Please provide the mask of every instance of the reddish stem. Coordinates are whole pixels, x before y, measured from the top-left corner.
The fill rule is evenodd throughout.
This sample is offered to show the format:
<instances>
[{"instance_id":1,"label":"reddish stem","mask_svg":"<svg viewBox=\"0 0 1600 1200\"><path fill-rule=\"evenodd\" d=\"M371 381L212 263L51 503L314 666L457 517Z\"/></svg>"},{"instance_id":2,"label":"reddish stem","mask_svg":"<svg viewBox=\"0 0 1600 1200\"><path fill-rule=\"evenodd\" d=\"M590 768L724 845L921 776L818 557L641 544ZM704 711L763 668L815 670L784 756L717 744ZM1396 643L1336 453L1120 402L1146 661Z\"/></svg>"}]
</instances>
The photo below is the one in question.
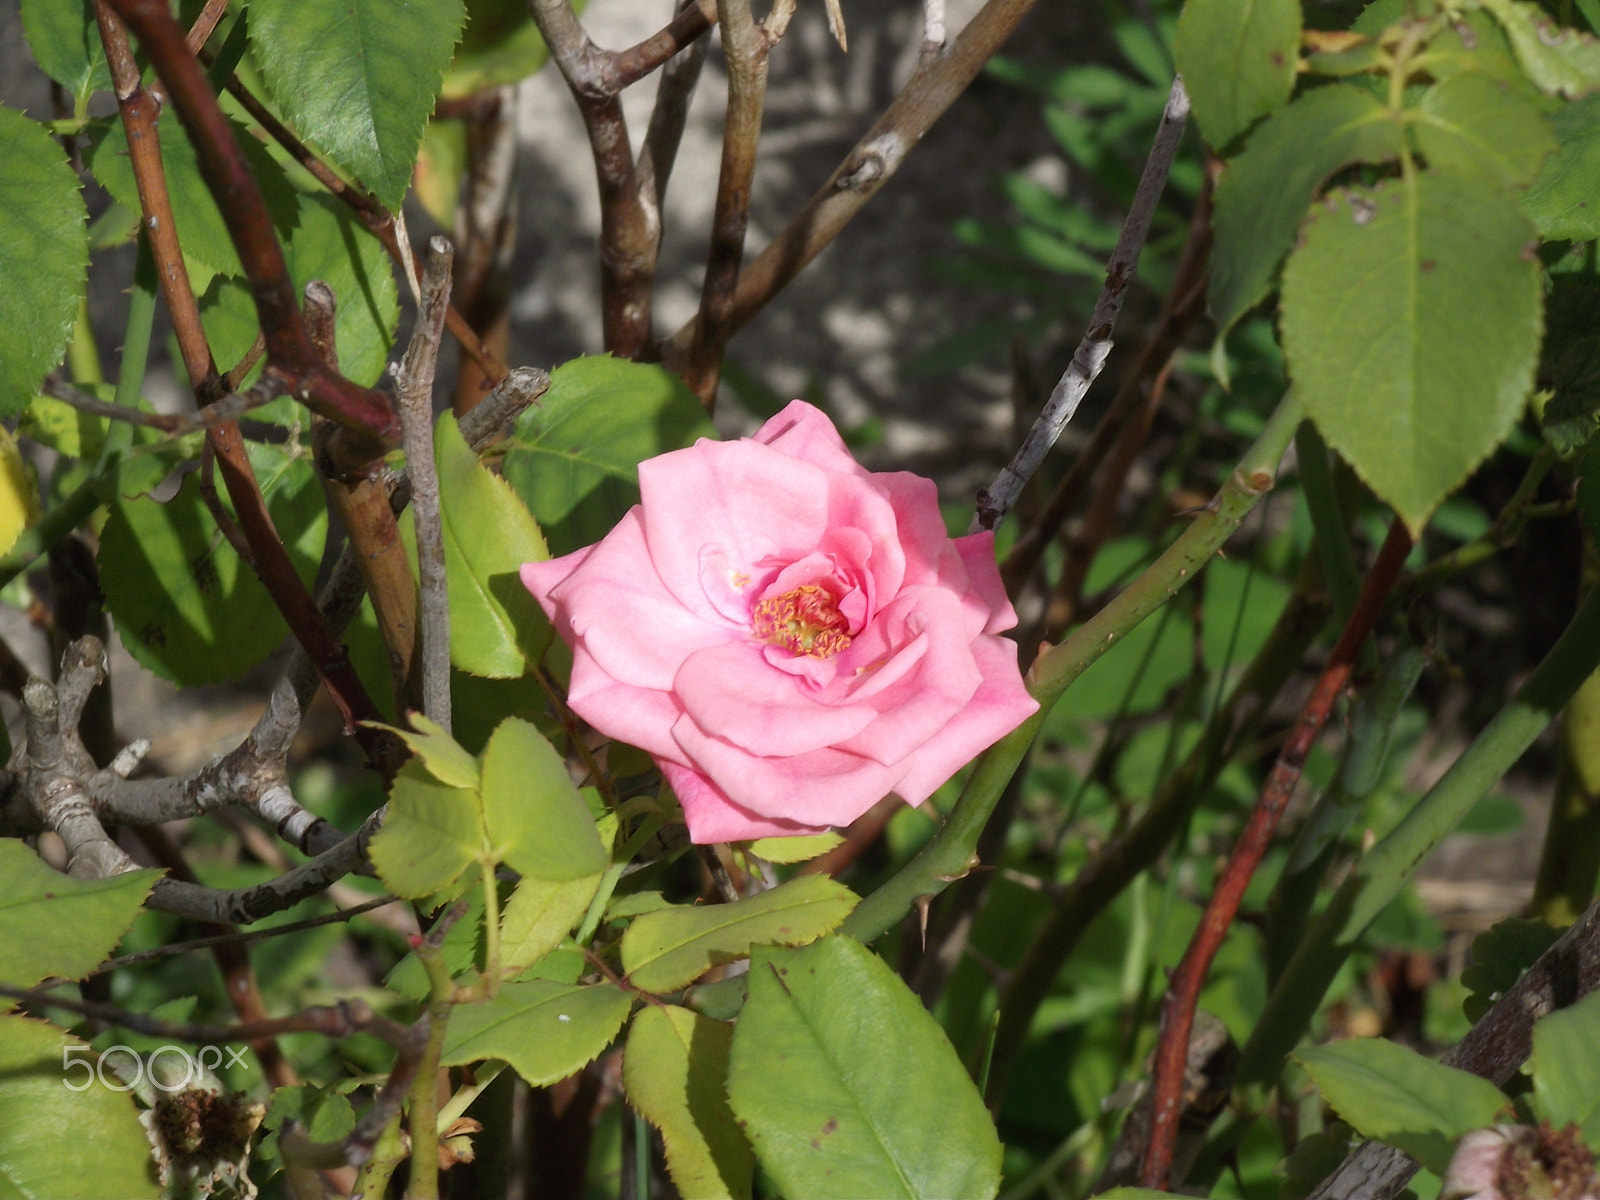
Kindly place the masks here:
<instances>
[{"instance_id":1,"label":"reddish stem","mask_svg":"<svg viewBox=\"0 0 1600 1200\"><path fill-rule=\"evenodd\" d=\"M1349 681L1358 650L1375 625L1413 544L1404 522L1396 517L1327 663L1271 771L1260 797L1217 883L1197 929L1171 980L1163 1008L1161 1034L1155 1061L1151 1133L1140 1176L1140 1186L1159 1190L1167 1188L1178 1131L1185 1066L1199 993L1251 879L1265 853L1276 826L1296 788L1311 747L1326 722L1334 702Z\"/></svg>"}]
</instances>

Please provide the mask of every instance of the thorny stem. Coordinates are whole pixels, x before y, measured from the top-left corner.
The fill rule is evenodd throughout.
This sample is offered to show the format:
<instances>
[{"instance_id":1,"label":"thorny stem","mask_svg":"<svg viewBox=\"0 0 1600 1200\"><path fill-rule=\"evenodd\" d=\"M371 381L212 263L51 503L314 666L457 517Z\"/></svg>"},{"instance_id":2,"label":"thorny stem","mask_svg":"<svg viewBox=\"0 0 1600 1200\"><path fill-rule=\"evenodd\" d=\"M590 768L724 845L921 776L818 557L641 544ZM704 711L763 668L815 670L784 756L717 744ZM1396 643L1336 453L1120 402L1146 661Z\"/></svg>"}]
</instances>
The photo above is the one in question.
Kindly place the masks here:
<instances>
[{"instance_id":1,"label":"thorny stem","mask_svg":"<svg viewBox=\"0 0 1600 1200\"><path fill-rule=\"evenodd\" d=\"M1015 456L988 488L980 490L972 530L995 528L1075 414L1077 407L1103 367L1113 345L1112 339L1128 285L1131 281L1187 121L1189 102L1181 77L1174 77L1167 103L1133 201L1108 265L1106 280L1088 324L1088 328L1069 365Z\"/></svg>"},{"instance_id":2,"label":"thorny stem","mask_svg":"<svg viewBox=\"0 0 1600 1200\"><path fill-rule=\"evenodd\" d=\"M1394 587L1413 542L1403 520L1395 517L1361 594L1291 734L1275 761L1259 800L1217 882L1194 935L1168 986L1155 1062L1151 1132L1141 1171L1141 1186L1154 1189L1167 1188L1178 1131L1186 1060L1200 991L1250 881L1299 782L1306 759L1352 673L1360 647L1371 633Z\"/></svg>"}]
</instances>

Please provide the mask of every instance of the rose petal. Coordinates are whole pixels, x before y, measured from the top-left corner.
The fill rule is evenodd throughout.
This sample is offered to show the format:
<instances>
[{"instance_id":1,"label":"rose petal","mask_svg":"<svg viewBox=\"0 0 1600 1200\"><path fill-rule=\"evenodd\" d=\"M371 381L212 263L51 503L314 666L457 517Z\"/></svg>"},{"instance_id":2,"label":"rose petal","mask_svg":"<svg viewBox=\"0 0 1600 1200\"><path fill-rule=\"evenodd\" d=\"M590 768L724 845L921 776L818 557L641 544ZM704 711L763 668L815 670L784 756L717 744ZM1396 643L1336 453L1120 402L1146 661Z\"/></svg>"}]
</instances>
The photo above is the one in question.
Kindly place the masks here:
<instances>
[{"instance_id":1,"label":"rose petal","mask_svg":"<svg viewBox=\"0 0 1600 1200\"><path fill-rule=\"evenodd\" d=\"M989 616L983 628L983 633L996 634L1013 628L1017 622L1017 616L1005 589L996 560L993 531L987 531L953 539L953 543L962 560L966 570L970 598L974 598L988 609Z\"/></svg>"},{"instance_id":2,"label":"rose petal","mask_svg":"<svg viewBox=\"0 0 1600 1200\"><path fill-rule=\"evenodd\" d=\"M829 418L814 406L797 398L764 424L753 437L753 441L772 446L786 454L831 472L866 476L866 471L856 462Z\"/></svg>"},{"instance_id":3,"label":"rose petal","mask_svg":"<svg viewBox=\"0 0 1600 1200\"><path fill-rule=\"evenodd\" d=\"M750 812L733 803L709 780L690 769L671 762L660 762L661 769L684 811L692 842L699 844L753 840L758 838L793 836L825 832L829 826L810 826L792 821L761 816Z\"/></svg>"},{"instance_id":4,"label":"rose petal","mask_svg":"<svg viewBox=\"0 0 1600 1200\"><path fill-rule=\"evenodd\" d=\"M951 540L938 503L937 488L932 481L908 472L893 472L874 475L872 480L884 491L891 503L897 522L897 542L905 561L903 586L932 583L938 579L941 562Z\"/></svg>"},{"instance_id":5,"label":"rose petal","mask_svg":"<svg viewBox=\"0 0 1600 1200\"><path fill-rule=\"evenodd\" d=\"M673 726L673 735L684 757L705 776L714 780L733 803L759 815L792 820L801 814L821 825L846 825L896 787L908 765L887 766L832 747L781 758L765 758L751 754L723 740L706 735L687 715Z\"/></svg>"},{"instance_id":6,"label":"rose petal","mask_svg":"<svg viewBox=\"0 0 1600 1200\"><path fill-rule=\"evenodd\" d=\"M762 644L751 641L700 649L685 660L675 679L673 690L687 716L701 728L751 754L770 757L802 754L847 740L868 727L877 715L873 707L854 705L824 706L806 683L773 669L765 660Z\"/></svg>"},{"instance_id":7,"label":"rose petal","mask_svg":"<svg viewBox=\"0 0 1600 1200\"><path fill-rule=\"evenodd\" d=\"M1017 666L1017 646L1003 637L984 635L972 643L973 658L984 680L969 702L941 731L914 753L909 770L894 790L910 804L920 804L959 769L1034 714L1040 707L1024 688Z\"/></svg>"},{"instance_id":8,"label":"rose petal","mask_svg":"<svg viewBox=\"0 0 1600 1200\"><path fill-rule=\"evenodd\" d=\"M575 654L568 696L568 706L597 730L609 737L626 742L655 755L682 757L670 728L682 713L681 707L669 692L641 688L619 681L602 671L587 655Z\"/></svg>"}]
</instances>

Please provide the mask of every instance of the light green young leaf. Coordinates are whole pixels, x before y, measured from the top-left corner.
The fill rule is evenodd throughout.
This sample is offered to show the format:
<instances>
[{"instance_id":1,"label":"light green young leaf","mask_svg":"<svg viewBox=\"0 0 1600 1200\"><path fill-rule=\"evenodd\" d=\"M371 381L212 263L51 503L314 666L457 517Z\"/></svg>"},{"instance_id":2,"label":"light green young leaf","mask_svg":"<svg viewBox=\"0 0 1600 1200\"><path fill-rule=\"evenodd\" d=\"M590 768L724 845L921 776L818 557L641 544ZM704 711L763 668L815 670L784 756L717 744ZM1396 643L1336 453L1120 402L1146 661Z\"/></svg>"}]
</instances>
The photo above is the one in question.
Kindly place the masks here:
<instances>
[{"instance_id":1,"label":"light green young leaf","mask_svg":"<svg viewBox=\"0 0 1600 1200\"><path fill-rule=\"evenodd\" d=\"M576 880L602 872L610 862L608 850L599 837L593 817L570 777L564 760L532 724L514 717L504 720L492 735L482 757L481 791L484 817L496 856L526 877L550 881Z\"/></svg>"},{"instance_id":2,"label":"light green young leaf","mask_svg":"<svg viewBox=\"0 0 1600 1200\"><path fill-rule=\"evenodd\" d=\"M397 774L391 789L387 816L370 845L370 858L382 881L396 894L409 899L421 899L447 887L479 856L484 844L483 817L476 791L438 782L416 762L408 762Z\"/></svg>"},{"instance_id":3,"label":"light green young leaf","mask_svg":"<svg viewBox=\"0 0 1600 1200\"><path fill-rule=\"evenodd\" d=\"M93 1049L62 1029L18 1015L0 1017L0 1194L8 1200L150 1200L162 1195L147 1139L130 1096L94 1083L83 1089L85 1069L92 1071L97 1059ZM63 1153L63 1134L74 1130L72 1153Z\"/></svg>"},{"instance_id":4,"label":"light green young leaf","mask_svg":"<svg viewBox=\"0 0 1600 1200\"><path fill-rule=\"evenodd\" d=\"M1490 1126L1509 1102L1492 1083L1470 1073L1431 1060L1403 1046L1379 1039L1351 1039L1295 1052L1295 1057L1305 1066L1331 1107L1362 1136L1385 1142L1417 1158L1427 1168L1442 1176L1447 1168L1457 1139L1469 1131Z\"/></svg>"},{"instance_id":5,"label":"light green young leaf","mask_svg":"<svg viewBox=\"0 0 1600 1200\"><path fill-rule=\"evenodd\" d=\"M1399 153L1401 133L1383 106L1368 93L1346 83L1316 88L1270 117L1253 132L1244 151L1225 166L1215 192L1214 235L1208 301L1219 332L1214 364L1218 363L1223 342L1231 327L1266 295L1315 194L1329 175L1349 163L1382 161Z\"/></svg>"},{"instance_id":6,"label":"light green young leaf","mask_svg":"<svg viewBox=\"0 0 1600 1200\"><path fill-rule=\"evenodd\" d=\"M570 880L549 881L526 877L522 878L504 907L501 918L501 962L503 967L512 970L528 967L541 960L561 943L584 916L599 887L603 872Z\"/></svg>"},{"instance_id":7,"label":"light green young leaf","mask_svg":"<svg viewBox=\"0 0 1600 1200\"><path fill-rule=\"evenodd\" d=\"M751 1195L754 1161L750 1146L738 1127L727 1099L726 1082L733 1027L677 1006L646 1006L634 1020L629 1031L623 1066L623 1082L629 1104L662 1132L669 1174L683 1200L743 1200Z\"/></svg>"},{"instance_id":8,"label":"light green young leaf","mask_svg":"<svg viewBox=\"0 0 1600 1200\"><path fill-rule=\"evenodd\" d=\"M1522 208L1532 219L1545 240L1590 240L1600 237L1600 204L1595 200L1600 191L1600 94L1564 105L1551 119L1560 150L1549 160L1522 199Z\"/></svg>"},{"instance_id":9,"label":"light green young leaf","mask_svg":"<svg viewBox=\"0 0 1600 1200\"><path fill-rule=\"evenodd\" d=\"M644 459L688 445L697 438L717 436L697 399L678 376L658 366L601 356L576 359L553 370L549 390L519 418L505 461L505 476L541 523L554 554L566 554L602 538L639 498L637 464Z\"/></svg>"},{"instance_id":10,"label":"light green young leaf","mask_svg":"<svg viewBox=\"0 0 1600 1200\"><path fill-rule=\"evenodd\" d=\"M49 867L19 839L0 839L0 878L6 881L0 900L0 981L25 988L49 976L80 979L110 954L139 913L160 872L144 870L96 880L82 880L65 876ZM12 1006L13 1001L0 999L0 1008Z\"/></svg>"},{"instance_id":11,"label":"light green young leaf","mask_svg":"<svg viewBox=\"0 0 1600 1200\"><path fill-rule=\"evenodd\" d=\"M820 834L795 837L774 837L758 839L749 843L749 850L753 855L770 863L782 865L808 861L822 855L843 842L843 835L830 831Z\"/></svg>"},{"instance_id":12,"label":"light green young leaf","mask_svg":"<svg viewBox=\"0 0 1600 1200\"><path fill-rule=\"evenodd\" d=\"M651 993L666 993L686 985L714 966L747 956L754 945L798 946L811 942L836 928L855 906L859 898L843 885L823 875L806 875L766 892L727 904L673 908L641 914L625 931L621 945L623 967L632 986Z\"/></svg>"},{"instance_id":13,"label":"light green young leaf","mask_svg":"<svg viewBox=\"0 0 1600 1200\"><path fill-rule=\"evenodd\" d=\"M465 17L461 0L253 0L250 10L250 43L268 88L296 131L371 190L385 208L397 210L407 190L420 139Z\"/></svg>"},{"instance_id":14,"label":"light green young leaf","mask_svg":"<svg viewBox=\"0 0 1600 1200\"><path fill-rule=\"evenodd\" d=\"M728 1080L730 1105L752 1142L759 1162L784 1196L797 1200L866 1197L991 1197L999 1189L1001 1146L981 1097L940 1027L892 970L865 946L848 937L831 937L801 950L757 949L749 974L749 996L735 1028Z\"/></svg>"},{"instance_id":15,"label":"light green young leaf","mask_svg":"<svg viewBox=\"0 0 1600 1200\"><path fill-rule=\"evenodd\" d=\"M185 255L216 272L230 277L244 274L222 214L201 174L193 146L178 120L160 121L159 136L162 162L180 243ZM295 192L285 172L260 141L236 122L230 122L233 134L263 193L278 236L287 237L298 219L298 205ZM140 211L138 192L122 121L114 120L93 142L86 161L97 180L132 214Z\"/></svg>"},{"instance_id":16,"label":"light green young leaf","mask_svg":"<svg viewBox=\"0 0 1600 1200\"><path fill-rule=\"evenodd\" d=\"M488 1058L505 1060L531 1086L546 1086L570 1075L597 1057L614 1039L632 1007L633 995L612 984L573 985L540 979L504 984L493 999L476 1004L458 1006L452 1010L441 1065L460 1065Z\"/></svg>"},{"instance_id":17,"label":"light green young leaf","mask_svg":"<svg viewBox=\"0 0 1600 1200\"><path fill-rule=\"evenodd\" d=\"M1600 1057L1595 1053L1600 1044L1600 992L1591 992L1570 1006L1548 1014L1533 1026L1531 1071L1534 1085L1533 1098L1536 1114L1559 1129L1570 1122L1578 1125L1583 1140L1590 1146L1600 1144Z\"/></svg>"},{"instance_id":18,"label":"light green young leaf","mask_svg":"<svg viewBox=\"0 0 1600 1200\"><path fill-rule=\"evenodd\" d=\"M1194 115L1208 141L1220 149L1251 123L1286 102L1293 89L1298 62L1301 16L1300 0L1188 0L1178 21L1174 54L1191 98Z\"/></svg>"},{"instance_id":19,"label":"light green young leaf","mask_svg":"<svg viewBox=\"0 0 1600 1200\"><path fill-rule=\"evenodd\" d=\"M189 687L231 679L263 660L289 632L270 595L220 532L199 492L198 478L190 474L172 499L161 504L145 496L117 498L102 533L98 560L108 605L126 647L143 666ZM298 574L310 586L325 543L327 512L321 485L306 455L277 446L251 442L248 453L270 513Z\"/></svg>"},{"instance_id":20,"label":"light green young leaf","mask_svg":"<svg viewBox=\"0 0 1600 1200\"><path fill-rule=\"evenodd\" d=\"M440 97L450 99L474 95L493 88L518 82L541 69L548 60L549 53L531 17L526 0L466 0L467 18L466 28L444 77ZM581 11L581 2L573 7Z\"/></svg>"},{"instance_id":21,"label":"light green young leaf","mask_svg":"<svg viewBox=\"0 0 1600 1200\"><path fill-rule=\"evenodd\" d=\"M1481 0L1482 4L1501 24L1528 79L1545 92L1576 98L1600 88L1600 41L1576 30L1561 28L1535 4L1522 0Z\"/></svg>"},{"instance_id":22,"label":"light green young leaf","mask_svg":"<svg viewBox=\"0 0 1600 1200\"><path fill-rule=\"evenodd\" d=\"M1315 208L1284 271L1281 329L1287 365L1310 418L1381 498L1416 532L1436 507L1503 440L1525 404L1537 360L1543 318L1535 232L1509 196L1468 177L1437 170L1363 189L1341 189Z\"/></svg>"},{"instance_id":23,"label":"light green young leaf","mask_svg":"<svg viewBox=\"0 0 1600 1200\"><path fill-rule=\"evenodd\" d=\"M521 564L547 559L549 554L537 523L506 482L490 473L466 444L452 414L444 413L435 427L435 451L440 483L443 532L451 613L451 659L456 668L489 678L518 678L539 660L554 634L541 608L520 581Z\"/></svg>"},{"instance_id":24,"label":"light green young leaf","mask_svg":"<svg viewBox=\"0 0 1600 1200\"><path fill-rule=\"evenodd\" d=\"M1448 169L1466 175L1483 173L1502 186L1516 189L1532 181L1546 158L1558 148L1550 122L1528 98L1527 89L1520 91L1479 71L1463 71L1428 88L1413 111L1415 118L1412 126L1418 147L1431 167Z\"/></svg>"},{"instance_id":25,"label":"light green young leaf","mask_svg":"<svg viewBox=\"0 0 1600 1200\"><path fill-rule=\"evenodd\" d=\"M421 713L413 712L407 715L415 731L376 722L365 722L373 727L385 729L400 738L420 761L424 769L437 781L455 788L473 789L479 785L480 770L478 761L455 741L448 732Z\"/></svg>"},{"instance_id":26,"label":"light green young leaf","mask_svg":"<svg viewBox=\"0 0 1600 1200\"><path fill-rule=\"evenodd\" d=\"M60 362L73 328L85 282L88 242L79 182L64 153L40 125L13 109L0 106L0 159L6 166L0 173L0 278L7 282L0 289L0 417L18 414L38 389L45 374Z\"/></svg>"},{"instance_id":27,"label":"light green young leaf","mask_svg":"<svg viewBox=\"0 0 1600 1200\"><path fill-rule=\"evenodd\" d=\"M110 89L112 85L91 0L21 0L21 17L23 30L38 66L69 93L80 106L93 91Z\"/></svg>"}]
</instances>

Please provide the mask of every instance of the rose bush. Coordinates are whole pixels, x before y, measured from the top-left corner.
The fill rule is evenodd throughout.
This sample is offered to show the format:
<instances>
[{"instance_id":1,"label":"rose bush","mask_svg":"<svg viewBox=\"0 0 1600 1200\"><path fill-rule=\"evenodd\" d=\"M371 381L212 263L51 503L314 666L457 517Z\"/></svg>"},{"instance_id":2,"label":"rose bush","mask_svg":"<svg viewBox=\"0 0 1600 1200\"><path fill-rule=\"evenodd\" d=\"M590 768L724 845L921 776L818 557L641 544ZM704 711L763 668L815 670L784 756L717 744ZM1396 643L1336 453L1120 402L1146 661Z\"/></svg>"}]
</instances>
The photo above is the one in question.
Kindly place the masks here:
<instances>
[{"instance_id":1,"label":"rose bush","mask_svg":"<svg viewBox=\"0 0 1600 1200\"><path fill-rule=\"evenodd\" d=\"M568 702L596 730L650 752L677 794L694 841L703 843L816 832L852 821L890 792L918 805L961 766L1030 716L1038 706L1022 686L1014 643L998 635L1017 620L995 566L992 534L949 538L931 481L906 473L870 473L854 461L829 419L813 406L796 400L747 440L699 443L646 461L639 468L641 500L601 542L562 558L523 566L521 577L575 653Z\"/></svg>"}]
</instances>

